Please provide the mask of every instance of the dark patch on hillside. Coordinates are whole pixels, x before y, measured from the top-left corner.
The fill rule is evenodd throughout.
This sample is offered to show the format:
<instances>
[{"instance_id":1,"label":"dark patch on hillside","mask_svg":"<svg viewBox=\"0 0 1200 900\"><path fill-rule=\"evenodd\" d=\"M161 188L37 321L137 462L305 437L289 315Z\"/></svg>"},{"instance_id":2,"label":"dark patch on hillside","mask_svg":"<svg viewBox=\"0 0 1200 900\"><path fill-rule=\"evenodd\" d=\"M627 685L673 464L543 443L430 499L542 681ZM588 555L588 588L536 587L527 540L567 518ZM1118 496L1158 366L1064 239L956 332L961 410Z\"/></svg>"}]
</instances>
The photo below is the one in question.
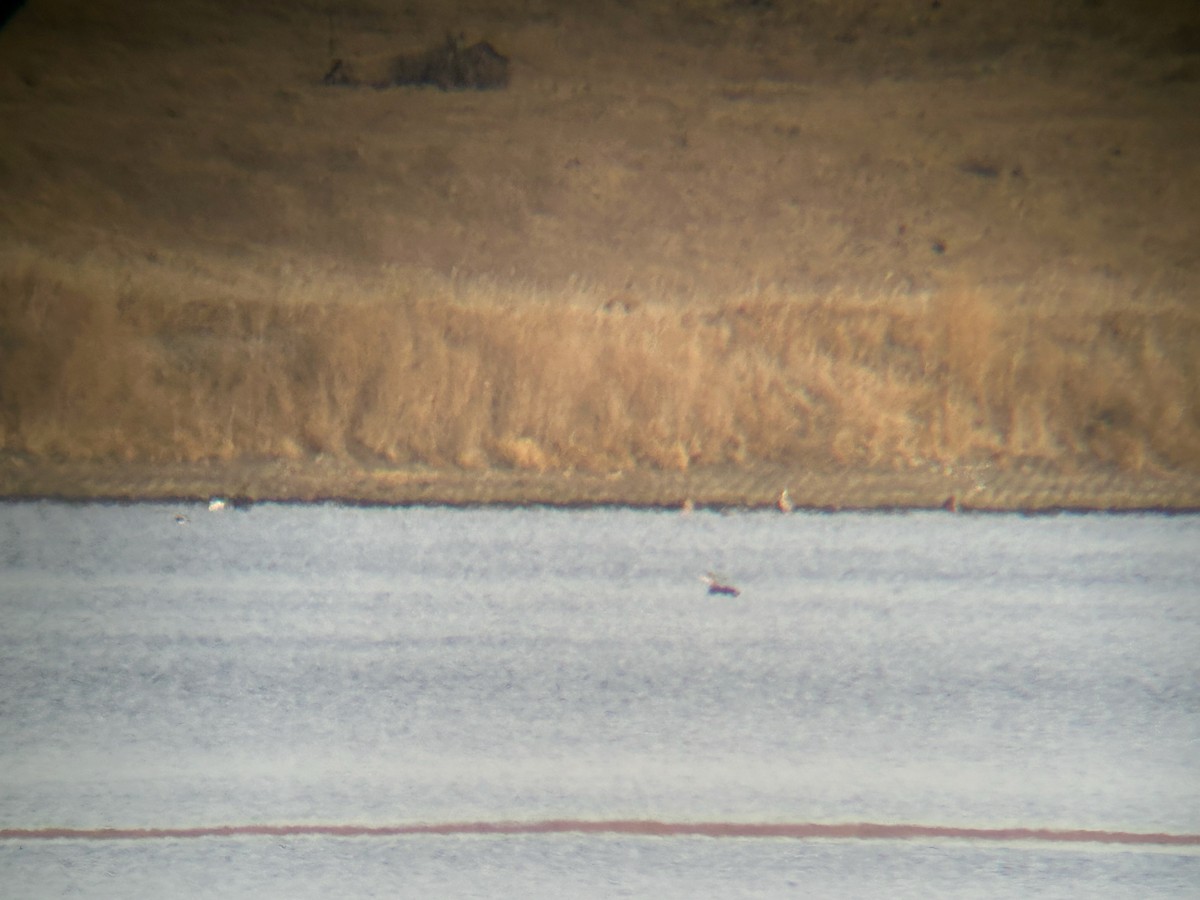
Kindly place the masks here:
<instances>
[{"instance_id":1,"label":"dark patch on hillside","mask_svg":"<svg viewBox=\"0 0 1200 900\"><path fill-rule=\"evenodd\" d=\"M467 46L462 35L449 35L441 45L420 53L401 55L394 59L385 78L371 83L377 90L400 86L434 86L442 90L489 90L505 88L508 83L508 59L485 40ZM323 78L323 83L332 86L356 86L363 83L355 75L350 65L337 58Z\"/></svg>"}]
</instances>

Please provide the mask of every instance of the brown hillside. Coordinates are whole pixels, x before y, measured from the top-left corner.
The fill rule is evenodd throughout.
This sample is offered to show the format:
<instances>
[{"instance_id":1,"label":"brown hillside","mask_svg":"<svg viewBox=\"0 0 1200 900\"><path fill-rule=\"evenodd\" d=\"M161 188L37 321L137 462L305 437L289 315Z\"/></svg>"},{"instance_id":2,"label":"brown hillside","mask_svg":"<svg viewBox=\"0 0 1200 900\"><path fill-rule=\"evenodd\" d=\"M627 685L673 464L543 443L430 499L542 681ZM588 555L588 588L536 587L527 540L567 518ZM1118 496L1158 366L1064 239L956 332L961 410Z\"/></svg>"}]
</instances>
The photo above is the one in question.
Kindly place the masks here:
<instances>
[{"instance_id":1,"label":"brown hillside","mask_svg":"<svg viewBox=\"0 0 1200 900\"><path fill-rule=\"evenodd\" d=\"M1200 506L1200 14L1193 3L1073 2L1031 12L1006 3L662 1L643 4L517 2L145 3L50 0L27 5L0 34L0 361L0 494L330 496L394 501L767 502L786 484L801 504L924 505L954 496L980 506ZM506 86L485 91L323 83L336 57L357 84L379 84L448 41L486 42L508 58Z\"/></svg>"}]
</instances>

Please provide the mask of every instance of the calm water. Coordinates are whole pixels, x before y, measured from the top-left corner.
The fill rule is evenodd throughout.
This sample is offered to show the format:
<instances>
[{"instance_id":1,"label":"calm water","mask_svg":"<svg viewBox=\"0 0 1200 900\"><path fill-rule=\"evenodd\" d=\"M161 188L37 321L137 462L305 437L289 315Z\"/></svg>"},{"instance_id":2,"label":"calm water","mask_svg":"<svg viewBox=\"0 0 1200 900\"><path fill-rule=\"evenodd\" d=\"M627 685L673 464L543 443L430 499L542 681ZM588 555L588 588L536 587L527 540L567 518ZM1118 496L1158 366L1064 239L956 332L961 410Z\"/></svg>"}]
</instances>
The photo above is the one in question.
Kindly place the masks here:
<instances>
[{"instance_id":1,"label":"calm water","mask_svg":"<svg viewBox=\"0 0 1200 900\"><path fill-rule=\"evenodd\" d=\"M667 514L626 511L383 509L277 506L211 513L199 507L0 504L0 828L185 827L230 824L393 824L562 818L758 822L912 822L930 825L1200 833L1200 517L1072 516ZM0 840L0 880L22 896L614 896L1014 896L1196 897L1200 892L1198 849L1028 842L795 840L559 834L538 836L250 837L140 840ZM744 590L739 600L708 597L697 575L719 570Z\"/></svg>"}]
</instances>

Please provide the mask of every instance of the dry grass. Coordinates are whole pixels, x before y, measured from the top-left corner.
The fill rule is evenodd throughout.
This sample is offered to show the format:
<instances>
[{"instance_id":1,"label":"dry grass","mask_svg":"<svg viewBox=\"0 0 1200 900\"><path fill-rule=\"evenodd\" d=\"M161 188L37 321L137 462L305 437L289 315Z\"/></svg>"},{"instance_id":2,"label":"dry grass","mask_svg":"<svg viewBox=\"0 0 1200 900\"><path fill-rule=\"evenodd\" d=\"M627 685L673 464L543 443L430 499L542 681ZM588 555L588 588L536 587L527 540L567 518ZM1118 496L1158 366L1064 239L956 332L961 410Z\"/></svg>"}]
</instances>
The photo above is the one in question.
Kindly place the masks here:
<instances>
[{"instance_id":1,"label":"dry grass","mask_svg":"<svg viewBox=\"0 0 1200 900\"><path fill-rule=\"evenodd\" d=\"M542 2L258 4L231 15L222 0L189 0L185 5L51 0L26 6L0 35L0 231L0 454L34 460L120 465L298 460L459 472L692 473L724 467L947 469L964 464L1200 472L1200 213L1200 74L1195 3L1155 0L1148 13L1102 3L1032 11L1004 3L759 3L665 0L639 6L605 0L581 8ZM447 27L491 40L513 58L510 88L489 94L331 89L319 83L331 50L364 68L443 39Z\"/></svg>"},{"instance_id":2,"label":"dry grass","mask_svg":"<svg viewBox=\"0 0 1200 900\"><path fill-rule=\"evenodd\" d=\"M722 304L643 304L629 310L583 288L566 297L510 296L494 285L425 282L421 295L381 282L348 296L349 284L315 277L276 289L274 296L249 295L262 286L191 282L186 301L173 300L170 279L122 278L111 261L62 265L27 251L4 260L0 330L5 339L0 387L3 450L49 459L173 462L329 456L394 465L600 472L756 464L911 466L932 463L1041 461L1065 468L1101 461L1135 472L1148 467L1200 471L1200 315L1180 305L1064 313L999 301L963 286L920 298L804 297L761 292Z\"/></svg>"}]
</instances>

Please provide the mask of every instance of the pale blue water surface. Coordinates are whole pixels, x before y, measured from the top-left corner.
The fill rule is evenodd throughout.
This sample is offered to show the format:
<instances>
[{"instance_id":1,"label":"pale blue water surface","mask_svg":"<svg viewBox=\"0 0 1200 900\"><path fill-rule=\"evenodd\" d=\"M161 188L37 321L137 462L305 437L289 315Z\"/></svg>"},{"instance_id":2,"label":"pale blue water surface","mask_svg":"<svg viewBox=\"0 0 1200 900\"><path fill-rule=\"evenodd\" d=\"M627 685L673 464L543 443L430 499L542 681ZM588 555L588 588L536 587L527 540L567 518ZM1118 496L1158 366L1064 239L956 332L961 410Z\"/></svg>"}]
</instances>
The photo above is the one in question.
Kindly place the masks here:
<instances>
[{"instance_id":1,"label":"pale blue water surface","mask_svg":"<svg viewBox=\"0 0 1200 900\"><path fill-rule=\"evenodd\" d=\"M180 827L256 823L382 824L563 818L757 822L905 822L952 826L1200 833L1200 517L1143 515L743 514L263 505L213 514L199 506L0 504L0 828ZM256 837L105 841L0 840L0 882L12 896L183 897L481 896L1200 897L1200 853L1196 849L951 841L850 841L557 834L536 836ZM697 575L716 568L744 591L738 599L708 597Z\"/></svg>"}]
</instances>

